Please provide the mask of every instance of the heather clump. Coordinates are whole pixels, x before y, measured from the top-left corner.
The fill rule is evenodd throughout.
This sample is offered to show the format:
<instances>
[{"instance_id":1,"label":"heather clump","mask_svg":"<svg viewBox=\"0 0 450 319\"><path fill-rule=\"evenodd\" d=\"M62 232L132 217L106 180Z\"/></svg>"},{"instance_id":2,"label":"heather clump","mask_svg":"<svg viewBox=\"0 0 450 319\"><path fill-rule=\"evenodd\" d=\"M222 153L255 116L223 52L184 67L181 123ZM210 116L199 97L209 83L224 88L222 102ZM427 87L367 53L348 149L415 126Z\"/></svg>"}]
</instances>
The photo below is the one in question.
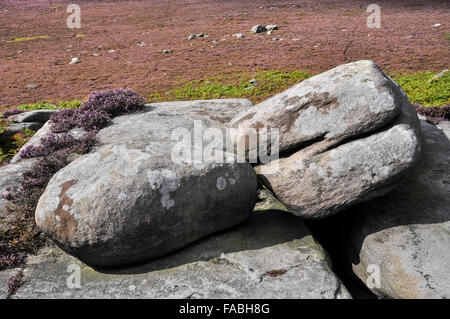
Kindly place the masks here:
<instances>
[{"instance_id":1,"label":"heather clump","mask_svg":"<svg viewBox=\"0 0 450 319\"><path fill-rule=\"evenodd\" d=\"M116 89L104 91L93 92L79 108L62 110L52 116L52 133L66 132L75 127L80 127L86 130L97 130L101 128L113 117L121 114L135 111L141 108L144 104L144 99L137 94L133 89Z\"/></svg>"},{"instance_id":2,"label":"heather clump","mask_svg":"<svg viewBox=\"0 0 450 319\"><path fill-rule=\"evenodd\" d=\"M33 253L44 244L46 239L39 230L34 221L34 212L38 201L45 189L48 182L55 173L70 163L74 154L86 154L97 142L96 135L99 129L105 125L113 117L120 114L135 111L143 106L144 100L135 91L128 89L118 89L109 91L95 92L90 95L80 108L61 110L52 117L51 132L42 138L39 145L31 145L24 148L20 151L20 158L36 158L31 168L24 172L20 183L7 189L8 193L3 197L9 201L4 208L5 212L10 218L0 225L0 270L20 266L28 253ZM85 133L80 137L75 137L69 131L76 127L85 129ZM20 281L11 282L11 287L15 287Z\"/></svg>"},{"instance_id":3,"label":"heather clump","mask_svg":"<svg viewBox=\"0 0 450 319\"><path fill-rule=\"evenodd\" d=\"M30 169L24 172L21 182L13 187L7 189L8 193L3 197L9 201L4 207L5 213L11 217L0 226L0 270L13 267L16 267L22 263L27 253L31 253L36 252L39 247L41 247L45 240L34 222L34 211L37 203L51 177L59 170L70 162L71 149L64 149L55 152L48 156L37 159Z\"/></svg>"},{"instance_id":4,"label":"heather clump","mask_svg":"<svg viewBox=\"0 0 450 319\"><path fill-rule=\"evenodd\" d=\"M450 120L450 104L443 106L429 106L427 107L417 103L413 104L417 112L418 113L426 117L428 121L434 124L438 123L441 121L446 120Z\"/></svg>"},{"instance_id":5,"label":"heather clump","mask_svg":"<svg viewBox=\"0 0 450 319\"><path fill-rule=\"evenodd\" d=\"M59 150L65 150L69 151L73 153L78 153L82 154L88 151L91 147L95 145L96 141L95 136L98 131L95 130L84 133L80 138L76 138L69 133L62 133L58 134L50 133L44 137L40 141L40 145L37 146L33 145L28 146L21 150L20 155L21 158L30 158L37 157L48 156Z\"/></svg>"}]
</instances>

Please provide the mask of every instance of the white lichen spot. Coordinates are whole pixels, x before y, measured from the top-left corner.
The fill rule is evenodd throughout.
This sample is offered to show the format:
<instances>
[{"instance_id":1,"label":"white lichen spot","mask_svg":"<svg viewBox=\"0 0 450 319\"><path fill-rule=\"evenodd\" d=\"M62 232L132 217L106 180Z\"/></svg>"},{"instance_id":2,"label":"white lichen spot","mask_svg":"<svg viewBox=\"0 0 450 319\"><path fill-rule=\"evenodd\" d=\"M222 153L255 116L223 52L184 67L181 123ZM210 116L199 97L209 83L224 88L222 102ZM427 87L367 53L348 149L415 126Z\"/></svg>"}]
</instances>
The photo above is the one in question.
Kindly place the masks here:
<instances>
[{"instance_id":1,"label":"white lichen spot","mask_svg":"<svg viewBox=\"0 0 450 319\"><path fill-rule=\"evenodd\" d=\"M79 218L79 214L76 210L72 209L70 209L69 213L72 217L73 215L74 220L78 220Z\"/></svg>"},{"instance_id":2,"label":"white lichen spot","mask_svg":"<svg viewBox=\"0 0 450 319\"><path fill-rule=\"evenodd\" d=\"M61 219L59 215L55 215L55 218L58 223L59 221L60 223Z\"/></svg>"},{"instance_id":3,"label":"white lichen spot","mask_svg":"<svg viewBox=\"0 0 450 319\"><path fill-rule=\"evenodd\" d=\"M155 190L159 189L160 194L162 195L161 199L161 203L164 208L169 209L175 205L175 201L171 198L170 193L176 191L180 186L180 180L175 173L170 170L166 169L162 169L161 171L152 170L147 173L149 183L152 189Z\"/></svg>"},{"instance_id":4,"label":"white lichen spot","mask_svg":"<svg viewBox=\"0 0 450 319\"><path fill-rule=\"evenodd\" d=\"M231 185L235 185L236 184L236 180L232 178L229 179L229 184Z\"/></svg>"},{"instance_id":5,"label":"white lichen spot","mask_svg":"<svg viewBox=\"0 0 450 319\"><path fill-rule=\"evenodd\" d=\"M223 191L226 187L227 186L227 182L225 178L221 176L217 179L216 186L219 191Z\"/></svg>"},{"instance_id":6,"label":"white lichen spot","mask_svg":"<svg viewBox=\"0 0 450 319\"><path fill-rule=\"evenodd\" d=\"M69 206L65 204L64 206L63 204L63 210L67 211L71 208Z\"/></svg>"},{"instance_id":7,"label":"white lichen spot","mask_svg":"<svg viewBox=\"0 0 450 319\"><path fill-rule=\"evenodd\" d=\"M118 200L123 201L127 199L128 197L124 192L120 192L120 194L118 196Z\"/></svg>"}]
</instances>

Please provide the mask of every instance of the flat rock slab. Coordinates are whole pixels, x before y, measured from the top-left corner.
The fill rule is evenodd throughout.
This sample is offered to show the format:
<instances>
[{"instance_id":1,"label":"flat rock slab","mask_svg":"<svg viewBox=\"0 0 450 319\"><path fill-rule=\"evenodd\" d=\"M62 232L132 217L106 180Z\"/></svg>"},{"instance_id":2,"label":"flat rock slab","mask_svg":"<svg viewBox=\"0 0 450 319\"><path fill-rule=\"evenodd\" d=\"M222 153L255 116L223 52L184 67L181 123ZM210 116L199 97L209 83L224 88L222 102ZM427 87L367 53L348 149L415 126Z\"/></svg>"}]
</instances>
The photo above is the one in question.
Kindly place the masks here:
<instances>
[{"instance_id":1,"label":"flat rock slab","mask_svg":"<svg viewBox=\"0 0 450 319\"><path fill-rule=\"evenodd\" d=\"M273 211L256 213L244 223L226 231L203 239L184 249L152 262L126 268L92 269L56 247L46 247L36 256L30 256L24 271L25 283L12 298L351 298L347 290L332 272L330 262L323 248L314 241L309 231L301 220L289 214ZM80 266L80 288L68 288L67 282L74 283L74 269Z\"/></svg>"},{"instance_id":2,"label":"flat rock slab","mask_svg":"<svg viewBox=\"0 0 450 319\"><path fill-rule=\"evenodd\" d=\"M9 280L12 276L16 275L19 269L8 269L0 271L0 299L4 299L8 298L10 293L8 290L7 284Z\"/></svg>"},{"instance_id":3,"label":"flat rock slab","mask_svg":"<svg viewBox=\"0 0 450 319\"><path fill-rule=\"evenodd\" d=\"M365 282L370 274L366 271L369 265L376 265L380 267L380 287L372 287L372 291L380 296L392 298L450 298L450 134L450 122L443 122L437 127L422 120L423 148L423 155L416 167L397 189L385 196L357 206L349 219L344 222L350 235L341 245L345 247L351 247L347 252L347 259L352 262L354 272Z\"/></svg>"},{"instance_id":4,"label":"flat rock slab","mask_svg":"<svg viewBox=\"0 0 450 319\"><path fill-rule=\"evenodd\" d=\"M37 110L25 112L10 116L8 119L9 120L13 122L19 123L26 122L34 122L43 123L47 122L54 113L58 112L58 110L45 109L43 110Z\"/></svg>"},{"instance_id":5,"label":"flat rock slab","mask_svg":"<svg viewBox=\"0 0 450 319\"><path fill-rule=\"evenodd\" d=\"M177 101L168 102L154 103L146 104L147 110L152 109L155 113L175 115L182 115L187 114L205 117L223 124L227 124L237 115L242 112L246 111L252 107L253 103L247 99L214 99L210 100Z\"/></svg>"},{"instance_id":6,"label":"flat rock slab","mask_svg":"<svg viewBox=\"0 0 450 319\"><path fill-rule=\"evenodd\" d=\"M39 130L43 125L43 123L37 122L24 122L22 123L13 123L9 125L8 126L6 131L5 132L6 135L11 136L22 131L27 129L35 131Z\"/></svg>"}]
</instances>

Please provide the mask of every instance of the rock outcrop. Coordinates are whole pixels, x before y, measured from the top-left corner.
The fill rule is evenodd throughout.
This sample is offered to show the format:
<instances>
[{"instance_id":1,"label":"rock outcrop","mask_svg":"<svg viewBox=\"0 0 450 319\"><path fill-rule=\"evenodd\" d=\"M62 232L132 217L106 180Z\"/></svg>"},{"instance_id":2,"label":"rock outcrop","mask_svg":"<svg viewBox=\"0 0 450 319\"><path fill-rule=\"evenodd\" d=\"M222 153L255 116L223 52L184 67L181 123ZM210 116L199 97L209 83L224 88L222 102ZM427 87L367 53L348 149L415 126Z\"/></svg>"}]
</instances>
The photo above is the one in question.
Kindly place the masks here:
<instances>
[{"instance_id":1,"label":"rock outcrop","mask_svg":"<svg viewBox=\"0 0 450 319\"><path fill-rule=\"evenodd\" d=\"M357 206L350 213L352 217L344 221L342 241L343 254L347 253L347 260L353 264L353 270L365 284L371 273L367 271L368 265L376 265L380 271L379 286L372 285L371 290L381 297L398 298L450 298L450 205L450 122L443 122L436 127L422 120L423 144L423 155L417 166L398 188L387 195Z\"/></svg>"},{"instance_id":2,"label":"rock outcrop","mask_svg":"<svg viewBox=\"0 0 450 319\"><path fill-rule=\"evenodd\" d=\"M231 227L246 220L252 211L256 198L257 184L256 175L250 164L231 162L217 163L214 158L204 157L200 163L174 160L172 153L179 141L174 141L173 132L181 128L194 135L195 121L205 128L225 129L224 123L241 109L249 105L248 101L233 100L211 101L211 111L204 107L205 101L148 105L144 111L114 118L112 124L98 132L100 144L94 151L77 159L54 175L36 207L36 224L61 247L90 265L101 266L122 265L156 258L187 245L211 233ZM202 155L202 140L199 147L189 136L188 146L194 158L198 151ZM232 159L234 155L221 150L216 150L222 158Z\"/></svg>"},{"instance_id":3,"label":"rock outcrop","mask_svg":"<svg viewBox=\"0 0 450 319\"><path fill-rule=\"evenodd\" d=\"M209 236L181 250L155 261L132 267L115 269L93 269L55 247L46 247L36 256L30 256L24 271L24 284L11 298L195 298L351 298L346 288L332 272L330 261L325 251L314 240L309 231L300 219L289 214L275 211L256 212L250 219L238 226L221 233ZM79 288L75 288L78 275Z\"/></svg>"},{"instance_id":4,"label":"rock outcrop","mask_svg":"<svg viewBox=\"0 0 450 319\"><path fill-rule=\"evenodd\" d=\"M10 116L9 115L8 120L13 122L16 123L35 122L45 124L43 123L47 122L54 113L58 112L58 110L54 109L42 109L44 110L39 110L29 111Z\"/></svg>"},{"instance_id":5,"label":"rock outcrop","mask_svg":"<svg viewBox=\"0 0 450 319\"><path fill-rule=\"evenodd\" d=\"M360 61L343 65L319 75L306 80L288 90L273 97L238 115L231 123L232 133L235 144L244 145L249 152L253 150L247 141L252 131L259 132L263 129L279 129L279 145L280 159L257 167L257 172L263 175L268 188L272 189L278 198L296 215L310 219L324 218L353 205L387 193L394 188L396 184L416 163L420 150L420 130L417 114L402 89L386 75L372 61Z\"/></svg>"}]
</instances>

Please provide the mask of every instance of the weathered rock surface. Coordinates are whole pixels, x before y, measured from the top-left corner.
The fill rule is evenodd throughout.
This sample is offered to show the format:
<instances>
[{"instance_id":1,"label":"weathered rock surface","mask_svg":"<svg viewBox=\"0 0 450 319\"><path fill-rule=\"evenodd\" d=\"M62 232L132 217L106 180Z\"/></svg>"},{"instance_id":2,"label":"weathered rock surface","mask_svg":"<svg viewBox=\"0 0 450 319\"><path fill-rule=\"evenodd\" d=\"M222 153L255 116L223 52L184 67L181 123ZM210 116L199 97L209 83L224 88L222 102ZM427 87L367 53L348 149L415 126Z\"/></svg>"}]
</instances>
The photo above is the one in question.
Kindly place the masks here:
<instances>
[{"instance_id":1,"label":"weathered rock surface","mask_svg":"<svg viewBox=\"0 0 450 319\"><path fill-rule=\"evenodd\" d=\"M7 188L12 187L20 181L24 172L28 169L33 165L34 161L33 159L28 159L30 160L25 160L20 163L16 164L9 164L0 168L0 223L4 217L4 206L8 201L2 197L8 193Z\"/></svg>"},{"instance_id":2,"label":"weathered rock surface","mask_svg":"<svg viewBox=\"0 0 450 319\"><path fill-rule=\"evenodd\" d=\"M373 292L381 296L393 298L450 298L450 139L450 122L443 122L437 127L421 120L423 139L423 155L416 167L397 189L385 196L357 206L350 212L352 217L343 222L346 226L343 232L349 234L341 246L345 247L348 259L353 265L354 272L365 282L370 274L367 270L368 265L376 265L380 267L380 286L371 288Z\"/></svg>"},{"instance_id":3,"label":"weathered rock surface","mask_svg":"<svg viewBox=\"0 0 450 319\"><path fill-rule=\"evenodd\" d=\"M17 273L18 269L8 269L0 271L0 299L5 299L9 297L9 293L7 284L9 279Z\"/></svg>"},{"instance_id":4,"label":"weathered rock surface","mask_svg":"<svg viewBox=\"0 0 450 319\"><path fill-rule=\"evenodd\" d=\"M407 103L404 107L404 111L394 124L378 133L340 145L330 150L316 154L309 148L299 151L290 156L256 167L257 173L263 173L267 179L270 187L291 212L299 216L311 219L320 219L331 215L353 205L385 194L393 189L415 164L418 159L420 151L420 132L417 116L411 105Z\"/></svg>"},{"instance_id":5,"label":"weathered rock surface","mask_svg":"<svg viewBox=\"0 0 450 319\"><path fill-rule=\"evenodd\" d=\"M417 114L402 89L389 78L371 61L361 61L341 66L317 76L309 79L237 116L232 122L231 127L237 129L232 132L235 142L245 139L249 129L280 128L280 159L256 167L257 173L263 175L267 185L292 213L305 218L318 219L329 216L350 206L382 195L393 189L397 183L416 163L420 150L420 129Z\"/></svg>"},{"instance_id":6,"label":"weathered rock surface","mask_svg":"<svg viewBox=\"0 0 450 319\"><path fill-rule=\"evenodd\" d=\"M9 125L8 126L6 131L5 129L5 133L7 136L11 136L24 130L27 129L35 131L39 130L43 125L42 123L38 122L25 122L21 123L13 123Z\"/></svg>"},{"instance_id":7,"label":"weathered rock surface","mask_svg":"<svg viewBox=\"0 0 450 319\"><path fill-rule=\"evenodd\" d=\"M151 111L158 114L177 115L196 115L208 118L211 120L219 122L223 124L227 124L237 115L250 109L254 104L248 99L213 99L211 100L178 101L146 104L147 109L144 111Z\"/></svg>"},{"instance_id":8,"label":"weathered rock surface","mask_svg":"<svg viewBox=\"0 0 450 319\"><path fill-rule=\"evenodd\" d=\"M55 247L47 247L36 256L30 256L24 271L25 283L12 298L208 298L350 298L348 291L332 272L329 259L322 247L314 241L309 231L300 219L282 212L269 211L256 213L248 220L242 224L224 232L207 237L181 250L160 259L131 268L109 269L93 269ZM80 288L68 288L67 283L74 285L77 265L80 266Z\"/></svg>"},{"instance_id":9,"label":"weathered rock surface","mask_svg":"<svg viewBox=\"0 0 450 319\"><path fill-rule=\"evenodd\" d=\"M294 151L302 146L320 141L330 146L349 138L353 138L376 130L390 123L400 112L402 102L405 96L400 87L394 82L372 61L363 60L339 66L333 69L303 81L291 88L266 100L234 118L230 127L237 129L234 136L237 143L241 139L245 139L249 130L258 130L264 128L276 128L280 130L280 154L290 150Z\"/></svg>"},{"instance_id":10,"label":"weathered rock surface","mask_svg":"<svg viewBox=\"0 0 450 319\"><path fill-rule=\"evenodd\" d=\"M194 121L200 121L205 129L209 127L223 129L224 125L208 118L215 117L225 121L228 115L217 113L214 106L209 114L206 108L198 107L198 112L205 112L200 118L194 110L199 103L186 103L186 114L179 116L170 104L150 105L142 112L115 117L111 125L101 130L98 134L101 145L92 152L77 159L54 175L37 205L36 214L37 225L53 238L61 247L90 265L101 266L119 265L156 258L182 247L206 235L243 222L251 213L256 197L257 180L254 170L249 163L216 163L213 159L204 158L201 164L174 161L171 156L177 141L173 140L172 134L176 129L185 128L188 133L194 131ZM200 150L194 141L193 155ZM223 101L223 108L231 106L230 101ZM216 152L232 158L233 154ZM181 109L183 105L171 104Z\"/></svg>"},{"instance_id":11,"label":"weathered rock surface","mask_svg":"<svg viewBox=\"0 0 450 319\"><path fill-rule=\"evenodd\" d=\"M43 110L37 110L25 112L10 116L8 119L9 120L13 122L19 123L26 122L34 122L43 123L47 122L54 113L58 112L58 110L45 109Z\"/></svg>"}]
</instances>

